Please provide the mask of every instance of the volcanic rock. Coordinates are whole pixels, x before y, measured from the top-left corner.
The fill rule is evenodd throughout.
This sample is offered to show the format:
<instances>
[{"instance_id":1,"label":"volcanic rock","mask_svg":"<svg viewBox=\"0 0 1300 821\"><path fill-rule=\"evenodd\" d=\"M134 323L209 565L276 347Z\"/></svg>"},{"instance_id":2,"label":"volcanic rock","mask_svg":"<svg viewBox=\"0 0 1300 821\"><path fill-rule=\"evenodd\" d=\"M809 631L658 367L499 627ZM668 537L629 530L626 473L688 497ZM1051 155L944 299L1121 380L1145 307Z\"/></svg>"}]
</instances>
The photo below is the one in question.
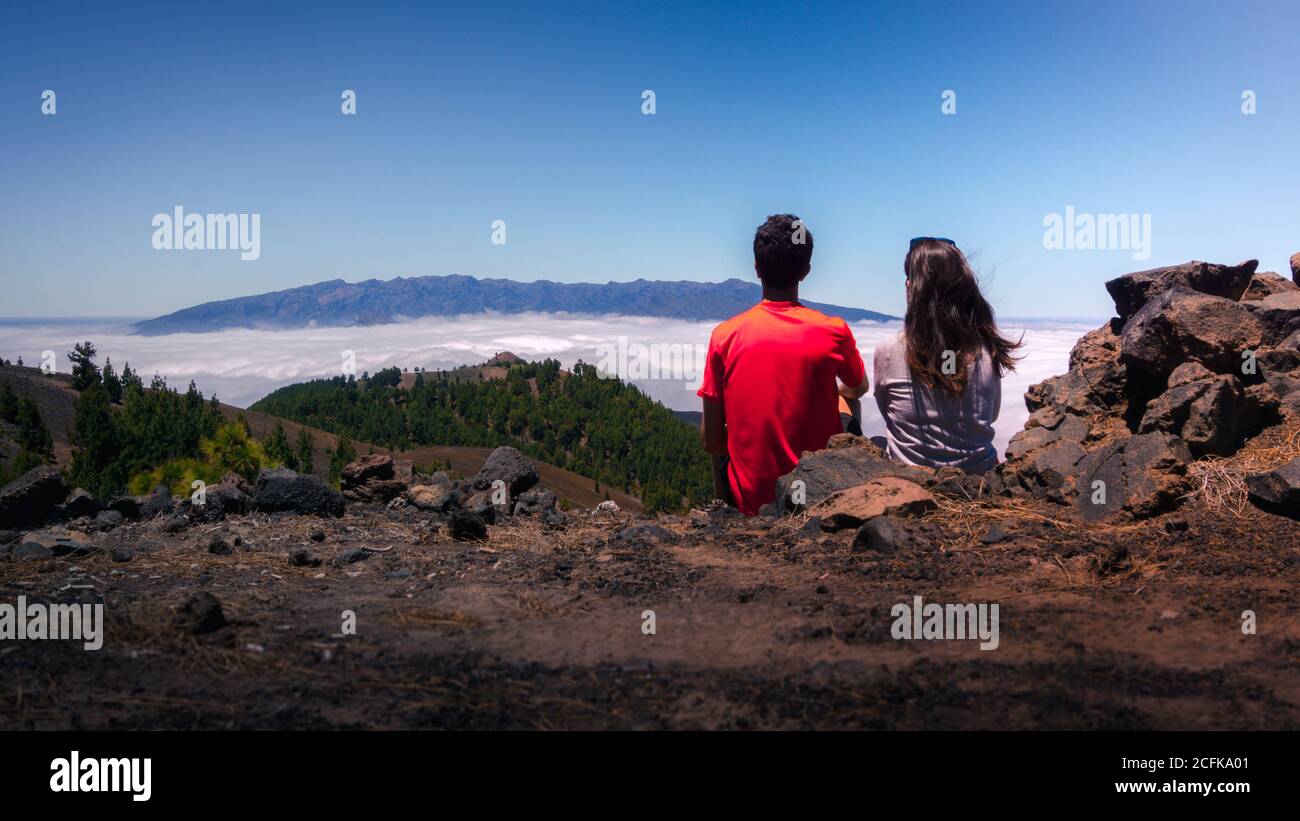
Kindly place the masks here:
<instances>
[{"instance_id":1,"label":"volcanic rock","mask_svg":"<svg viewBox=\"0 0 1300 821\"><path fill-rule=\"evenodd\" d=\"M1186 444L1177 437L1161 431L1116 438L1084 456L1077 466L1075 484L1081 516L1088 522L1125 518L1140 519L1150 517L1174 508L1188 488L1187 465L1193 457Z\"/></svg>"},{"instance_id":2,"label":"volcanic rock","mask_svg":"<svg viewBox=\"0 0 1300 821\"><path fill-rule=\"evenodd\" d=\"M495 449L488 457L483 467L474 479L474 487L480 490L490 488L494 481L500 480L504 482L512 498L531 488L539 479L537 468L525 455L513 447L503 446Z\"/></svg>"},{"instance_id":3,"label":"volcanic rock","mask_svg":"<svg viewBox=\"0 0 1300 821\"><path fill-rule=\"evenodd\" d=\"M51 465L42 465L28 471L0 489L0 527L19 527L43 524L67 498L69 490L60 472Z\"/></svg>"},{"instance_id":4,"label":"volcanic rock","mask_svg":"<svg viewBox=\"0 0 1300 821\"><path fill-rule=\"evenodd\" d=\"M1135 368L1158 380L1165 380L1177 366L1193 360L1218 373L1240 373L1243 355L1258 348L1263 338L1263 330L1256 310L1224 298L1198 293L1182 288L1175 288L1146 303L1124 326L1119 357L1131 369ZM1245 305L1263 306L1285 294L1280 294L1262 301Z\"/></svg>"},{"instance_id":5,"label":"volcanic rock","mask_svg":"<svg viewBox=\"0 0 1300 821\"><path fill-rule=\"evenodd\" d=\"M1300 519L1300 457L1268 472L1247 475L1246 480L1248 498L1262 509Z\"/></svg>"},{"instance_id":6,"label":"volcanic rock","mask_svg":"<svg viewBox=\"0 0 1300 821\"><path fill-rule=\"evenodd\" d=\"M837 491L861 485L871 480L895 477L922 484L934 475L930 470L890 461L879 448L869 443L863 446L842 447L804 453L795 469L779 478L776 485L776 499L770 511L776 515L783 515L815 505Z\"/></svg>"},{"instance_id":7,"label":"volcanic rock","mask_svg":"<svg viewBox=\"0 0 1300 821\"><path fill-rule=\"evenodd\" d=\"M894 477L885 477L872 480L845 490L837 491L808 509L808 515L821 517L823 529L831 531L860 526L864 522L881 515L912 516L920 515L937 507L934 497L916 483Z\"/></svg>"},{"instance_id":8,"label":"volcanic rock","mask_svg":"<svg viewBox=\"0 0 1300 821\"><path fill-rule=\"evenodd\" d=\"M1240 299L1240 302L1261 300L1276 293L1296 290L1298 285L1274 272L1261 272L1253 276L1247 289Z\"/></svg>"},{"instance_id":9,"label":"volcanic rock","mask_svg":"<svg viewBox=\"0 0 1300 821\"><path fill-rule=\"evenodd\" d=\"M289 512L302 514L339 517L344 513L345 501L341 493L326 485L319 477L309 474L300 474L285 468L275 469L264 469L258 474L254 496L254 508L264 512Z\"/></svg>"},{"instance_id":10,"label":"volcanic rock","mask_svg":"<svg viewBox=\"0 0 1300 821\"><path fill-rule=\"evenodd\" d=\"M1235 302L1244 294L1258 265L1258 260L1249 260L1234 266L1193 261L1176 266L1153 269L1127 274L1107 282L1105 286L1114 301L1119 318L1126 321L1152 299L1175 288L1180 288L1226 299Z\"/></svg>"},{"instance_id":11,"label":"volcanic rock","mask_svg":"<svg viewBox=\"0 0 1300 821\"><path fill-rule=\"evenodd\" d=\"M910 537L901 520L891 516L879 516L864 523L858 530L852 543L852 550L856 552L871 551L882 553L893 553L910 545Z\"/></svg>"},{"instance_id":12,"label":"volcanic rock","mask_svg":"<svg viewBox=\"0 0 1300 821\"><path fill-rule=\"evenodd\" d=\"M216 631L227 624L220 602L217 597L208 592L204 591L193 594L186 599L178 610L175 619L177 626L189 632L200 634Z\"/></svg>"}]
</instances>

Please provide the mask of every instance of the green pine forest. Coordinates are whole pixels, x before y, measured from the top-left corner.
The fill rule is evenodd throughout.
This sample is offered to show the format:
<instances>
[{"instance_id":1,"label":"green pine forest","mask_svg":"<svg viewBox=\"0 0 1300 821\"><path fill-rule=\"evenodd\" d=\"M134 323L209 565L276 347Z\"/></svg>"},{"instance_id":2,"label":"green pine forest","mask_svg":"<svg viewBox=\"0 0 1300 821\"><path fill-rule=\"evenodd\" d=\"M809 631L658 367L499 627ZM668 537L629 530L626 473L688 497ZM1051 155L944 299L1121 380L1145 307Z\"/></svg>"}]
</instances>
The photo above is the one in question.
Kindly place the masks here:
<instances>
[{"instance_id":1,"label":"green pine forest","mask_svg":"<svg viewBox=\"0 0 1300 821\"><path fill-rule=\"evenodd\" d=\"M579 362L570 374L555 361L513 364L504 379L465 380L443 371L419 371L410 390L399 387L401 372L393 367L359 379L341 376L281 387L249 408L397 451L426 446L493 447L510 444L533 458L592 478L602 486L615 487L640 497L648 511L675 510L687 503L704 503L711 495L709 463L693 430L675 417L670 410L619 379L601 376L595 367Z\"/></svg>"}]
</instances>

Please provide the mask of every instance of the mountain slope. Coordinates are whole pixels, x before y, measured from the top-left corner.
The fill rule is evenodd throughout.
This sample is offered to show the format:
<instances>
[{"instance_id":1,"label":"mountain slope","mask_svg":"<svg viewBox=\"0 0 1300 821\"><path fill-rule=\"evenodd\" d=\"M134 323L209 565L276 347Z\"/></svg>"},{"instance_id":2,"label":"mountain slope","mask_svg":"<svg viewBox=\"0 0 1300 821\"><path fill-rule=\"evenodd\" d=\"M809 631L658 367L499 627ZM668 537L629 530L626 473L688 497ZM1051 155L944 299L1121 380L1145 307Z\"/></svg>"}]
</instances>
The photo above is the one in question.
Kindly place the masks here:
<instances>
[{"instance_id":1,"label":"mountain slope","mask_svg":"<svg viewBox=\"0 0 1300 821\"><path fill-rule=\"evenodd\" d=\"M555 312L649 316L701 321L726 319L750 307L762 297L758 282L730 279L724 282L655 281L613 282L602 284L573 284L548 281L522 282L455 275L375 280L351 283L338 279L275 292L206 303L135 324L135 330L144 335L215 331L227 328L285 329L318 326L348 326L383 324L406 318L483 313ZM897 317L862 309L807 302L808 306L854 321L886 321Z\"/></svg>"}]
</instances>

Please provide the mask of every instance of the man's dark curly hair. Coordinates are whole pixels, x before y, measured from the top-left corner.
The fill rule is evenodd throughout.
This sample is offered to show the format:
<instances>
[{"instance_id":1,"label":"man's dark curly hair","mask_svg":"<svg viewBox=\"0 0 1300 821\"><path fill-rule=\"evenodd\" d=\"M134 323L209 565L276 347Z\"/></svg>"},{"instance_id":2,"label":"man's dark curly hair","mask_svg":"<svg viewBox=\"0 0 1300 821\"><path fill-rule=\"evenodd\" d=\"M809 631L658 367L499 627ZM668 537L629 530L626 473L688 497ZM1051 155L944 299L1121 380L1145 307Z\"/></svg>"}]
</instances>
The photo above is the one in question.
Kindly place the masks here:
<instances>
[{"instance_id":1,"label":"man's dark curly hair","mask_svg":"<svg viewBox=\"0 0 1300 821\"><path fill-rule=\"evenodd\" d=\"M785 289L795 286L809 271L813 247L813 235L798 217L792 214L771 215L757 230L754 238L753 247L757 274L763 283L769 287Z\"/></svg>"}]
</instances>

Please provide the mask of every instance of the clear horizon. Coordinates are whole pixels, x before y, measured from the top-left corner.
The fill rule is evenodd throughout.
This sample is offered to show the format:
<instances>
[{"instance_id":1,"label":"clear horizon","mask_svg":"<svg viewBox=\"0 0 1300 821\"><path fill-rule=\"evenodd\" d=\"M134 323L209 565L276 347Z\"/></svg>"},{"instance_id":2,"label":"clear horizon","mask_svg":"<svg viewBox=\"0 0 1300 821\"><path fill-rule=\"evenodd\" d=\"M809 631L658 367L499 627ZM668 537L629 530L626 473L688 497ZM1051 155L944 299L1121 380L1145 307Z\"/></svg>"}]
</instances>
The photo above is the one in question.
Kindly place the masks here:
<instances>
[{"instance_id":1,"label":"clear horizon","mask_svg":"<svg viewBox=\"0 0 1300 821\"><path fill-rule=\"evenodd\" d=\"M3 8L0 29L0 180L0 277L9 316L162 315L188 306L329 280L453 274L567 282L750 278L752 231L769 212L793 211L805 218L817 244L806 299L902 314L901 260L911 235L949 235L970 254L999 316L1110 315L1103 281L1123 273L1196 259L1227 264L1258 257L1261 269L1286 273L1296 237L1300 95L1291 63L1300 20L1288 3L1270 0L1232 8L1212 3L1097 3L1085 12L1014 1L985 8L953 3L726 7L584 5L553 11L530 6L380 5L359 18L343 3L290 7L229 4L229 20L242 22L240 38L225 37L202 10L147 3L126 9L61 5ZM255 260L234 251L154 249L154 218L179 206L189 213L259 215L259 245ZM1051 221L1075 212L1088 221L1131 216L1134 235L1114 249L1079 250L1073 219L1060 249L1047 248ZM356 92L356 114L341 113L343 91ZM493 221L505 221L505 244L493 243ZM42 114L45 89L55 92L55 113ZM645 90L654 91L655 112L642 113Z\"/></svg>"}]
</instances>

